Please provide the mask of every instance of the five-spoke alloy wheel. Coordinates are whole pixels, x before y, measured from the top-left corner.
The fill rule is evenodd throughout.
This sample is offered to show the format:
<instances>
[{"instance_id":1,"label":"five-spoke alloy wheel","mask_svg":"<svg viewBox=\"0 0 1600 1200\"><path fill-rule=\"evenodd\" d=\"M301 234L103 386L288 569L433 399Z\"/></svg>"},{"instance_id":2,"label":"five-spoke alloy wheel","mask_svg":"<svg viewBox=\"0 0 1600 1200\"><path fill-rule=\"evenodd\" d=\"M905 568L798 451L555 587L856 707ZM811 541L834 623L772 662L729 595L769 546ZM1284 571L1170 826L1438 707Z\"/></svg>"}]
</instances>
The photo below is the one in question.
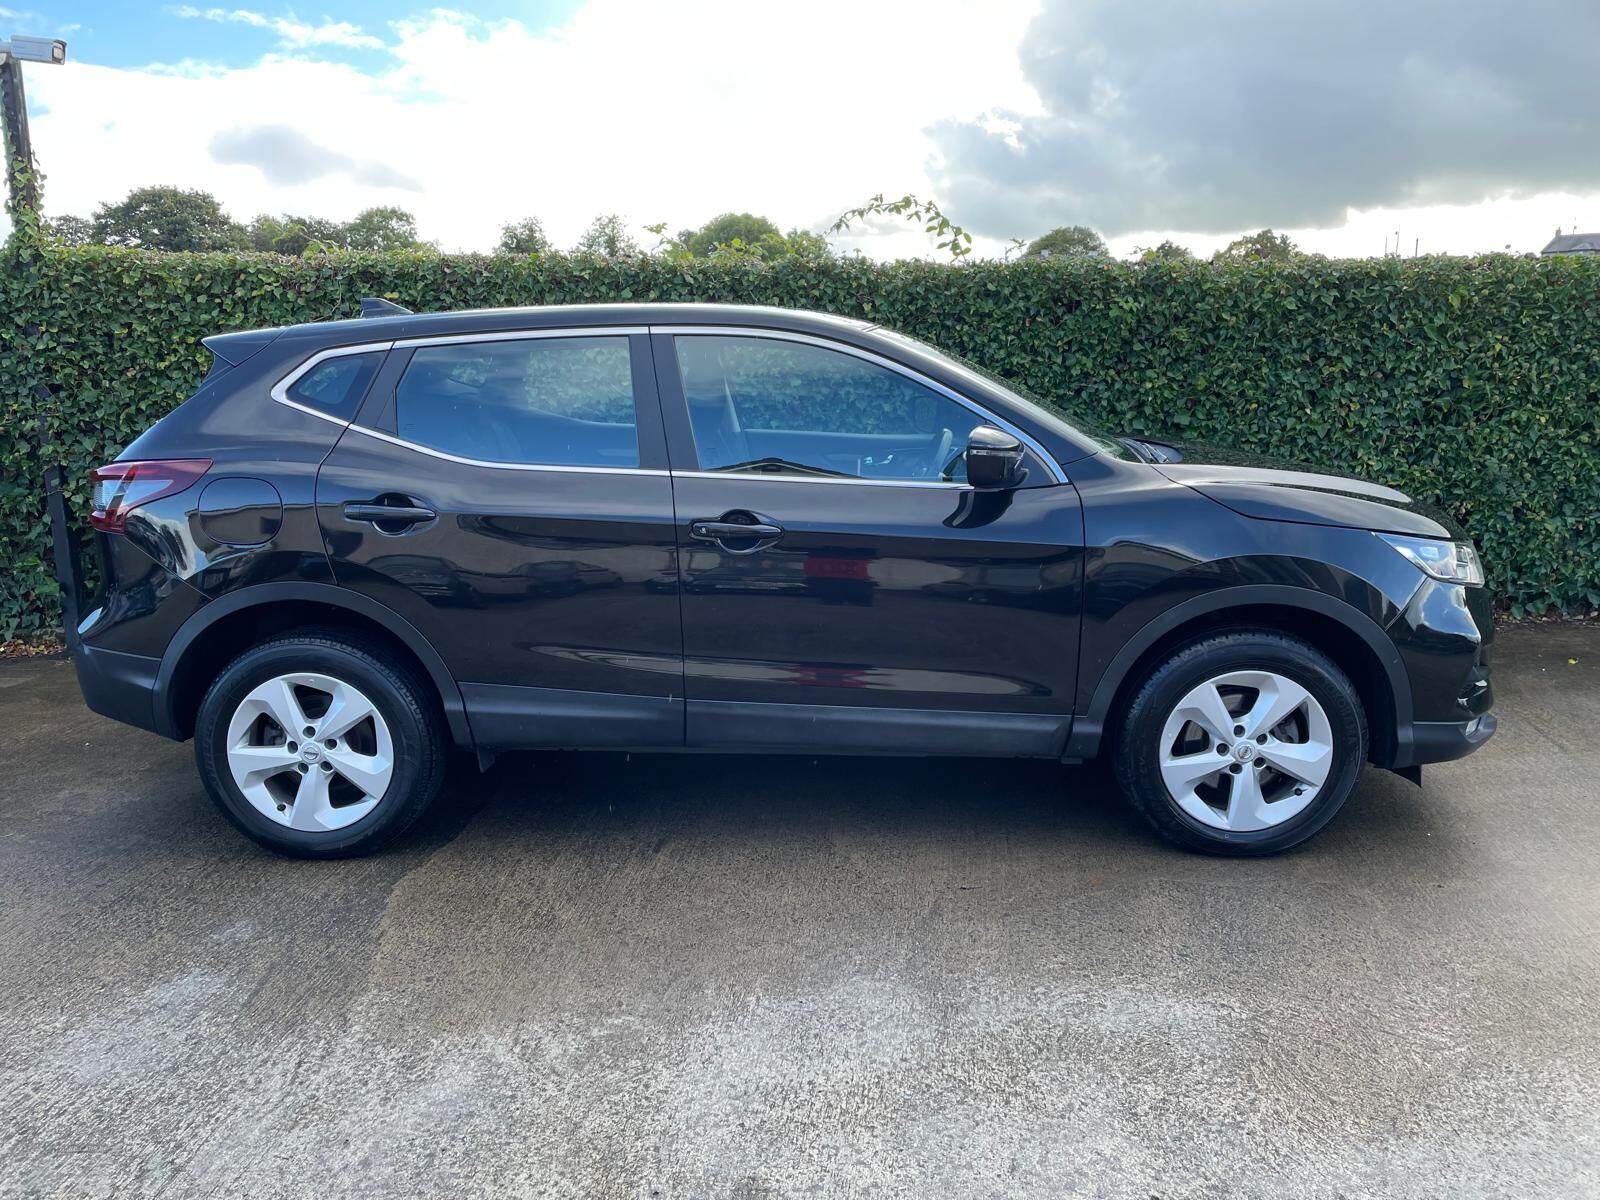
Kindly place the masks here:
<instances>
[{"instance_id":1,"label":"five-spoke alloy wheel","mask_svg":"<svg viewBox=\"0 0 1600 1200\"><path fill-rule=\"evenodd\" d=\"M1119 779L1133 804L1167 837L1191 848L1230 854L1268 854L1302 841L1326 824L1350 794L1366 755L1366 726L1359 696L1345 673L1323 654L1300 640L1268 630L1218 633L1180 650L1156 667L1130 702L1118 739L1116 765Z\"/></svg>"},{"instance_id":2,"label":"five-spoke alloy wheel","mask_svg":"<svg viewBox=\"0 0 1600 1200\"><path fill-rule=\"evenodd\" d=\"M438 791L445 751L441 721L429 691L406 664L384 646L344 632L312 630L283 635L241 655L224 669L201 702L196 731L196 755L207 789L229 819L252 838L281 852L310 857L329 857L367 851L396 835L422 813Z\"/></svg>"},{"instance_id":3,"label":"five-spoke alloy wheel","mask_svg":"<svg viewBox=\"0 0 1600 1200\"><path fill-rule=\"evenodd\" d=\"M253 688L236 707L227 732L227 758L234 782L254 807L269 819L305 832L341 829L368 815L384 796L394 772L394 745L388 726L372 701L354 685L314 671L278 675Z\"/></svg>"}]
</instances>

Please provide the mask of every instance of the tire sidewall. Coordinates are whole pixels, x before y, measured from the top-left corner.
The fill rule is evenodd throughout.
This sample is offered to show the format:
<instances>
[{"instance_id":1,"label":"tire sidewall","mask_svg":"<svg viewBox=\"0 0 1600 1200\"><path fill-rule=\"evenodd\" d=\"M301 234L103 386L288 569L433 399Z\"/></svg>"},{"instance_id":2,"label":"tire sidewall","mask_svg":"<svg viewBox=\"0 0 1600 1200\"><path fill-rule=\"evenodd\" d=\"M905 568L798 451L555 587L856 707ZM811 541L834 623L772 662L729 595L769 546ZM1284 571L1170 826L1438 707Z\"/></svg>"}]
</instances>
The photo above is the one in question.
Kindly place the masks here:
<instances>
[{"instance_id":1,"label":"tire sidewall","mask_svg":"<svg viewBox=\"0 0 1600 1200\"><path fill-rule=\"evenodd\" d=\"M1353 791L1367 754L1366 726L1359 696L1345 675L1330 660L1310 647L1287 638L1240 633L1207 640L1167 661L1141 690L1130 713L1119 767L1135 801L1164 832L1191 847L1220 853L1269 854L1309 839L1333 819ZM1284 823L1263 830L1246 832L1222 830L1201 822L1183 810L1169 792L1159 770L1160 741L1167 719L1177 704L1191 689L1222 674L1259 669L1282 675L1305 687L1322 707L1331 725L1335 759L1320 794L1305 810Z\"/></svg>"},{"instance_id":2,"label":"tire sidewall","mask_svg":"<svg viewBox=\"0 0 1600 1200\"><path fill-rule=\"evenodd\" d=\"M428 766L418 749L433 735L404 682L361 651L326 642L289 640L268 644L246 653L227 667L203 698L195 728L195 753L202 780L219 807L234 825L258 843L289 854L313 857L352 853L381 842L394 827L410 823L410 800L426 786ZM355 686L371 700L388 726L394 751L394 769L387 790L369 814L347 826L327 832L296 830L271 820L256 809L236 785L227 761L227 731L236 709L251 690L277 675L301 671L324 674Z\"/></svg>"}]
</instances>

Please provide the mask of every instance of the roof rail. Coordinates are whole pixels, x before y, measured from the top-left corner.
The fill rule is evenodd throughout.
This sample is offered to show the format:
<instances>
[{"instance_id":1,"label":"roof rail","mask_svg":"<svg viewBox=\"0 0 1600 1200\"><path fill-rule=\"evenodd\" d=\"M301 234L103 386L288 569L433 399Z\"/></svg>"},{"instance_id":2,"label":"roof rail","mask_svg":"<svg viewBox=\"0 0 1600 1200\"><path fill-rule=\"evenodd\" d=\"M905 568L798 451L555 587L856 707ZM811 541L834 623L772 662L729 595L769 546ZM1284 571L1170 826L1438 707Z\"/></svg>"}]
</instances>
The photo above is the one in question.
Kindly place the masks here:
<instances>
[{"instance_id":1,"label":"roof rail","mask_svg":"<svg viewBox=\"0 0 1600 1200\"><path fill-rule=\"evenodd\" d=\"M379 297L365 297L360 300L360 315L362 319L402 315L413 315L411 310Z\"/></svg>"}]
</instances>

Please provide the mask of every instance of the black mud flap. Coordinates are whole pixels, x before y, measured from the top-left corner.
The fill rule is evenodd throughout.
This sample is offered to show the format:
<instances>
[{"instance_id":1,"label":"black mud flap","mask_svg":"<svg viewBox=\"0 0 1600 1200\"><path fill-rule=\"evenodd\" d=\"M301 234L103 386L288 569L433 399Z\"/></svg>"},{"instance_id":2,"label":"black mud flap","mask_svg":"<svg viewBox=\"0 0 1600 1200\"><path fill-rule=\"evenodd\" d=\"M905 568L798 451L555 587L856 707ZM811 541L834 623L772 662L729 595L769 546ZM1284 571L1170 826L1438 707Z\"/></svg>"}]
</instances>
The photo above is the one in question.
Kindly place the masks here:
<instances>
[{"instance_id":1,"label":"black mud flap","mask_svg":"<svg viewBox=\"0 0 1600 1200\"><path fill-rule=\"evenodd\" d=\"M1422 769L1419 764L1404 768L1390 768L1394 773L1420 787L1422 786Z\"/></svg>"},{"instance_id":2,"label":"black mud flap","mask_svg":"<svg viewBox=\"0 0 1600 1200\"><path fill-rule=\"evenodd\" d=\"M52 442L46 418L41 417L39 424L39 441L52 537L56 577L60 590L65 640L69 650L76 650L79 643L80 601L82 573L77 540L72 536L62 487L64 474L59 464L53 461ZM36 398L47 402L52 394L41 383L34 388Z\"/></svg>"}]
</instances>

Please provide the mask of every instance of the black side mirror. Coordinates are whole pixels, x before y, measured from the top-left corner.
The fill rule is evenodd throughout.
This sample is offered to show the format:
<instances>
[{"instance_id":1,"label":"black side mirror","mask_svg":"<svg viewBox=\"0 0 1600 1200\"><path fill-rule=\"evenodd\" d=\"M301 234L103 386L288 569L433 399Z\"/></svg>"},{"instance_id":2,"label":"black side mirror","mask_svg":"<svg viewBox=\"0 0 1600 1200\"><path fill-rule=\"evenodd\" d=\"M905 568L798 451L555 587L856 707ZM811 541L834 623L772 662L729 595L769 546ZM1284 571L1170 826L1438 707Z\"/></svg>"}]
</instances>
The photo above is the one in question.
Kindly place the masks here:
<instances>
[{"instance_id":1,"label":"black side mirror","mask_svg":"<svg viewBox=\"0 0 1600 1200\"><path fill-rule=\"evenodd\" d=\"M1022 482L1024 447L1015 436L992 425L979 425L971 431L965 453L967 482L973 487L981 489L1004 489L1016 487Z\"/></svg>"}]
</instances>

